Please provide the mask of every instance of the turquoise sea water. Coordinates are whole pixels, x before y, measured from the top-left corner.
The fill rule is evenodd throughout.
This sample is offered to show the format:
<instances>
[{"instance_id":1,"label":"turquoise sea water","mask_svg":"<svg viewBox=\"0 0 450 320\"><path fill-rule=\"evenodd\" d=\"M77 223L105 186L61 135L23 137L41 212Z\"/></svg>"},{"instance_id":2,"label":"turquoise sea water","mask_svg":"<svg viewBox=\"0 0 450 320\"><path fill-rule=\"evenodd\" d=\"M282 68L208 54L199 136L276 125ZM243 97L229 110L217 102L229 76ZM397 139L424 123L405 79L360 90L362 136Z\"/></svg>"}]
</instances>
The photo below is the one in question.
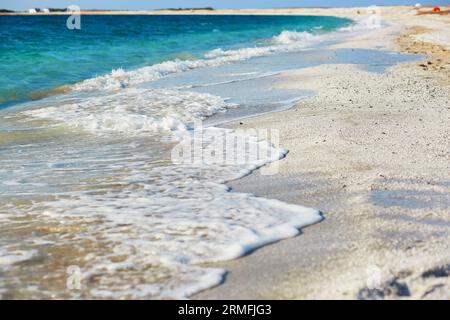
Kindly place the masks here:
<instances>
[{"instance_id":1,"label":"turquoise sea water","mask_svg":"<svg viewBox=\"0 0 450 320\"><path fill-rule=\"evenodd\" d=\"M81 16L81 30L69 30L66 26L67 16L0 16L0 107L16 102L40 97L46 94L46 90L103 74L117 68L132 69L174 59L198 59L207 51L218 48L227 49L268 45L269 39L285 30L318 33L326 33L348 24L350 20L331 17L261 16L128 16L107 15L95 16Z\"/></svg>"}]
</instances>

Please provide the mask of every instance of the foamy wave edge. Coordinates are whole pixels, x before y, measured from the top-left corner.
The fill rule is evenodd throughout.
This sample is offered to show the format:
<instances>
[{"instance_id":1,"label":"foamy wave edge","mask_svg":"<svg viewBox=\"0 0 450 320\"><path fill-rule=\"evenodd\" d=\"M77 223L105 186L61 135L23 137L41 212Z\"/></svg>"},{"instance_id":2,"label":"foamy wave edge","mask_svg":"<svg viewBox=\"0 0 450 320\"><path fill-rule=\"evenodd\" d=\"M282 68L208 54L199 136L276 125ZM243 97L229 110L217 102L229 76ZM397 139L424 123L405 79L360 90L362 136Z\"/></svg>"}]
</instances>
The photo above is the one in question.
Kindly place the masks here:
<instances>
[{"instance_id":1,"label":"foamy wave edge","mask_svg":"<svg viewBox=\"0 0 450 320\"><path fill-rule=\"evenodd\" d=\"M172 60L126 72L123 68L114 69L111 73L82 81L72 86L73 90L83 91L90 90L111 90L118 89L153 81L163 78L171 74L184 72L189 70L206 67L212 67L234 62L239 61L247 60L254 57L264 56L272 54L299 50L328 39L332 35L338 33L345 33L361 31L380 27L378 26L371 26L362 20L356 22L352 25L343 27L333 32L318 34L307 32L299 32L286 30L269 40L270 45L259 47L253 47L229 50L225 50L218 48L205 53L203 59L195 60Z\"/></svg>"}]
</instances>

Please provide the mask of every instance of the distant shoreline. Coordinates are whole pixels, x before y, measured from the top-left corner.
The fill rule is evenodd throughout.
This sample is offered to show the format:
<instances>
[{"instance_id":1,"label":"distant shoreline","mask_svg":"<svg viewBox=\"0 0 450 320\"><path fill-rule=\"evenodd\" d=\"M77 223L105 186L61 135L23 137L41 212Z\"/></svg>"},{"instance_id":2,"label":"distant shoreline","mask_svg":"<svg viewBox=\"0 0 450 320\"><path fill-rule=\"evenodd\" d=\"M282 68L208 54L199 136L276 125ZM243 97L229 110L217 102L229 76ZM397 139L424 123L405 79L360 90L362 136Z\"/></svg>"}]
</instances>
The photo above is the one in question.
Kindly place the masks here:
<instances>
[{"instance_id":1,"label":"distant shoreline","mask_svg":"<svg viewBox=\"0 0 450 320\"><path fill-rule=\"evenodd\" d=\"M311 15L334 16L363 16L371 13L371 7L314 7L302 8L279 8L257 9L225 9L203 8L175 8L148 10L98 10L92 9L79 11L81 15ZM386 13L393 14L397 11L409 10L414 11L418 14L431 14L446 15L450 13L449 7L441 7L442 11L434 14L430 8L434 7L425 5L418 9L413 6L377 6ZM26 11L8 12L0 12L0 15L69 15L73 12L65 11L41 12L31 13Z\"/></svg>"},{"instance_id":2,"label":"distant shoreline","mask_svg":"<svg viewBox=\"0 0 450 320\"><path fill-rule=\"evenodd\" d=\"M262 9L215 9L211 8L185 9L167 9L145 10L96 10L92 9L88 10L81 10L80 14L89 15L177 15L196 14L201 15L206 14L211 15L224 15L226 14L235 15L303 15L320 14L324 15L347 14L363 14L369 9L366 7L344 7L340 8L312 7L306 8L284 8ZM73 13L66 11L42 12L30 13L26 11L18 11L16 12L0 12L0 15L69 15ZM379 6L386 10L390 8L394 9L405 8L412 9L414 6Z\"/></svg>"}]
</instances>

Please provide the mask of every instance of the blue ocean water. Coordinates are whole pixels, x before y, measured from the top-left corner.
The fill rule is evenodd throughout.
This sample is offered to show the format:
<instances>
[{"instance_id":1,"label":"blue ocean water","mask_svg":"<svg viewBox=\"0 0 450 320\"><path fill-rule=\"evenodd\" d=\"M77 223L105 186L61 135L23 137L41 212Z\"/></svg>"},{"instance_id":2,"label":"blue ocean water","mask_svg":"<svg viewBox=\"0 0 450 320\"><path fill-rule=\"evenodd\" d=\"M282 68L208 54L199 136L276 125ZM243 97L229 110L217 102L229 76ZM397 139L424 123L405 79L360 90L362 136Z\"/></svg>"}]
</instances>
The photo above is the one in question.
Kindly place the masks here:
<instances>
[{"instance_id":1,"label":"blue ocean water","mask_svg":"<svg viewBox=\"0 0 450 320\"><path fill-rule=\"evenodd\" d=\"M81 30L69 30L66 26L67 16L46 16L0 16L0 108L21 101L39 98L48 94L48 90L104 74L118 68L133 69L175 59L190 60L201 58L205 52L218 48L226 50L240 48L268 45L267 41L285 30L300 32L304 31L317 34L329 32L349 24L351 20L332 17L302 16L213 16L207 15L183 16L161 16L139 15L128 16L106 15L87 15L81 17Z\"/></svg>"}]
</instances>

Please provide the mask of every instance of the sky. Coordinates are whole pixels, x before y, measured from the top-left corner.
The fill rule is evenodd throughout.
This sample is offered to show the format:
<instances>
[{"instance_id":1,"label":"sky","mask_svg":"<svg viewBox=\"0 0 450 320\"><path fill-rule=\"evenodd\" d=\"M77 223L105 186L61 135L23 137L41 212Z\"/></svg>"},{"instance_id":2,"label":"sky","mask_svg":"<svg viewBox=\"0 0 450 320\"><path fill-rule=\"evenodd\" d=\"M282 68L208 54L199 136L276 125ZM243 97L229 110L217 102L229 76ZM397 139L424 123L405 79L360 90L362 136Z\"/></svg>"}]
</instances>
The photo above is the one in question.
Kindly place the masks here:
<instances>
[{"instance_id":1,"label":"sky","mask_svg":"<svg viewBox=\"0 0 450 320\"><path fill-rule=\"evenodd\" d=\"M218 8L264 8L287 7L338 7L380 5L392 5L401 4L412 5L422 1L418 0L411 1L405 0L337 0L332 1L318 0L313 1L299 0L0 0L0 9L25 10L31 8L64 8L70 5L77 5L82 9L126 9L130 10L147 9L172 8L211 7ZM441 6L450 4L450 0L427 0L422 2Z\"/></svg>"}]
</instances>

